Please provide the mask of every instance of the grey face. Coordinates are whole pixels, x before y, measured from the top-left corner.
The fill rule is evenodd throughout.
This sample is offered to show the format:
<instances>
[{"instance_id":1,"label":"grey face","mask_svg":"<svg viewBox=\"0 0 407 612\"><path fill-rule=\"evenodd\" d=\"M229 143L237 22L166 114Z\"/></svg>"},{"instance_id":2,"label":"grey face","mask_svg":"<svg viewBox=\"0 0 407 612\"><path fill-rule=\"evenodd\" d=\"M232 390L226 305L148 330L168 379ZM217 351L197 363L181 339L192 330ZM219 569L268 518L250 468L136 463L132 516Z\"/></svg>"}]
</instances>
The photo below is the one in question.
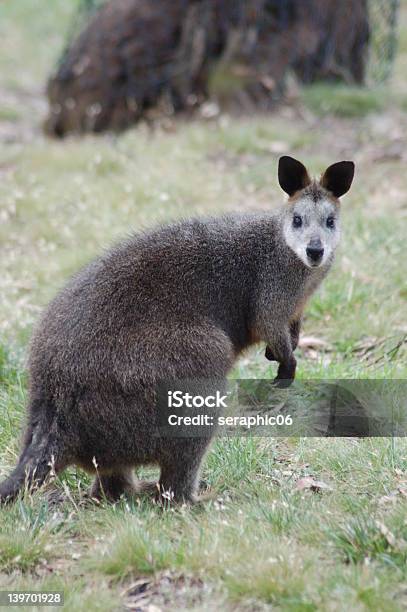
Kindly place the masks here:
<instances>
[{"instance_id":1,"label":"grey face","mask_svg":"<svg viewBox=\"0 0 407 612\"><path fill-rule=\"evenodd\" d=\"M305 195L287 207L284 217L283 226L283 232L286 243L303 262L307 267L312 268L323 266L331 260L340 238L339 215L339 207L327 197L322 197L316 201L312 197Z\"/></svg>"}]
</instances>

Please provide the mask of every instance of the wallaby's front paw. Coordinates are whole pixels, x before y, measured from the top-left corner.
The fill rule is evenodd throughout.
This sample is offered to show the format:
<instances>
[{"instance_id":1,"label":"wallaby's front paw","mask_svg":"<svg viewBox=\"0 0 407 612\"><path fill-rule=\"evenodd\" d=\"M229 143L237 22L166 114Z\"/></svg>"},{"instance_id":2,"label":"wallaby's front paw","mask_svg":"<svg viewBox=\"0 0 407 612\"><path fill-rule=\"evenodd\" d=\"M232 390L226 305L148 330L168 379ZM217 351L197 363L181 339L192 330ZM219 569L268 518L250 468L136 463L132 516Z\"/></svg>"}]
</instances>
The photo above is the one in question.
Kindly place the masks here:
<instances>
[{"instance_id":1,"label":"wallaby's front paw","mask_svg":"<svg viewBox=\"0 0 407 612\"><path fill-rule=\"evenodd\" d=\"M290 361L286 363L280 363L278 370L277 376L274 380L274 384L279 388L287 388L291 385L295 378L296 366L296 361L293 356Z\"/></svg>"},{"instance_id":2,"label":"wallaby's front paw","mask_svg":"<svg viewBox=\"0 0 407 612\"><path fill-rule=\"evenodd\" d=\"M270 361L276 361L276 359L273 353L271 348L268 346L266 346L265 355L266 359Z\"/></svg>"}]
</instances>

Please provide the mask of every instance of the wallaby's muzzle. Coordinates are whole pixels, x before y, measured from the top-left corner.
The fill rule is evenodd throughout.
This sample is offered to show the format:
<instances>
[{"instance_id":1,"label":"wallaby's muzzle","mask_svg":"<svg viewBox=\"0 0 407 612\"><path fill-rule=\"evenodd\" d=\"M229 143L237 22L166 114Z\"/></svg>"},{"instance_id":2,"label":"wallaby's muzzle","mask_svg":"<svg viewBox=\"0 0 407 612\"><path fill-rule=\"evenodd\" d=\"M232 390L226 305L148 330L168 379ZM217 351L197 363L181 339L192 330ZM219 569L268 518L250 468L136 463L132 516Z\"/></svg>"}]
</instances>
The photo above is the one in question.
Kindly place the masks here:
<instances>
[{"instance_id":1,"label":"wallaby's muzzle","mask_svg":"<svg viewBox=\"0 0 407 612\"><path fill-rule=\"evenodd\" d=\"M306 253L309 261L314 266L318 265L321 261L323 257L324 253L324 249L321 241L319 238L310 241L306 249Z\"/></svg>"}]
</instances>

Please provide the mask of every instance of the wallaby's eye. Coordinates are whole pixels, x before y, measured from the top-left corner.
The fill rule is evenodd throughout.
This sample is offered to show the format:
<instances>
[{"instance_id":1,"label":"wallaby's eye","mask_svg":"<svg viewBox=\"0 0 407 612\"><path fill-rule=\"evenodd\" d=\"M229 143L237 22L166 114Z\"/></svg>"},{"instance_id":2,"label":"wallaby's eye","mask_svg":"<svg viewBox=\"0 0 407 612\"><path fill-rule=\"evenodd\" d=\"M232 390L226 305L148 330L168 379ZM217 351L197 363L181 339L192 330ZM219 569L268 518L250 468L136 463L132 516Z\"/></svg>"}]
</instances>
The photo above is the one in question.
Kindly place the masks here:
<instances>
[{"instance_id":1,"label":"wallaby's eye","mask_svg":"<svg viewBox=\"0 0 407 612\"><path fill-rule=\"evenodd\" d=\"M302 226L303 220L302 222L302 217L298 215L294 215L293 220L293 227L295 228L299 228Z\"/></svg>"},{"instance_id":2,"label":"wallaby's eye","mask_svg":"<svg viewBox=\"0 0 407 612\"><path fill-rule=\"evenodd\" d=\"M329 216L326 221L326 224L328 228L333 228L335 225L335 218L333 216Z\"/></svg>"}]
</instances>

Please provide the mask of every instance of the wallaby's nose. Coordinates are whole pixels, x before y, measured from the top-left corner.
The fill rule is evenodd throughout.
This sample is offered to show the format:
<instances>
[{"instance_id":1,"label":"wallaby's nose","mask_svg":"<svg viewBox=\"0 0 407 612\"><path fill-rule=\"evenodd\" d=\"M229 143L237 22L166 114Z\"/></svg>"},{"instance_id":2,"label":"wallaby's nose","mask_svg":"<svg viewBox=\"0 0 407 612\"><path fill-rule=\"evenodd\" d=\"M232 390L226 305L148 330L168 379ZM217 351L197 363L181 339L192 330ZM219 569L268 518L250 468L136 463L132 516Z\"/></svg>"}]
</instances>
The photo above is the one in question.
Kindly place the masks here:
<instances>
[{"instance_id":1,"label":"wallaby's nose","mask_svg":"<svg viewBox=\"0 0 407 612\"><path fill-rule=\"evenodd\" d=\"M312 240L309 244L306 249L306 253L308 257L312 262L317 263L322 259L324 253L324 249L320 240L316 240Z\"/></svg>"}]
</instances>

